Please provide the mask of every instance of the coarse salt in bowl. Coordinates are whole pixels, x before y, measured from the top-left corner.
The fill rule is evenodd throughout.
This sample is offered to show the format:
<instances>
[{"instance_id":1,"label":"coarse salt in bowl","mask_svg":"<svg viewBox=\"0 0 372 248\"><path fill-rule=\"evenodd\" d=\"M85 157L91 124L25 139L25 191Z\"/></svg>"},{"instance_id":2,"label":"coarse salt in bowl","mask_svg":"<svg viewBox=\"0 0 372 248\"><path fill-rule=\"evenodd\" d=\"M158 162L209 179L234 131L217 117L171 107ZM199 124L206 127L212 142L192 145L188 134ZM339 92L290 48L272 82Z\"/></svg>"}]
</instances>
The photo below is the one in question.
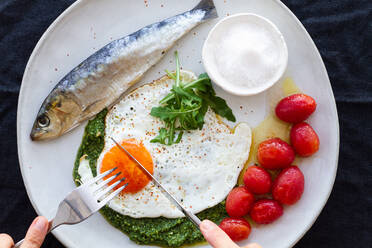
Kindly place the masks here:
<instances>
[{"instance_id":1,"label":"coarse salt in bowl","mask_svg":"<svg viewBox=\"0 0 372 248\"><path fill-rule=\"evenodd\" d=\"M214 82L225 90L233 94L240 95L252 95L257 94L267 89L277 82L283 75L287 66L288 60L288 50L283 36L277 27L269 20L259 15L248 13L242 13L226 17L219 21L212 29L209 33L203 47L202 54L202 58L205 69L210 77Z\"/></svg>"}]
</instances>

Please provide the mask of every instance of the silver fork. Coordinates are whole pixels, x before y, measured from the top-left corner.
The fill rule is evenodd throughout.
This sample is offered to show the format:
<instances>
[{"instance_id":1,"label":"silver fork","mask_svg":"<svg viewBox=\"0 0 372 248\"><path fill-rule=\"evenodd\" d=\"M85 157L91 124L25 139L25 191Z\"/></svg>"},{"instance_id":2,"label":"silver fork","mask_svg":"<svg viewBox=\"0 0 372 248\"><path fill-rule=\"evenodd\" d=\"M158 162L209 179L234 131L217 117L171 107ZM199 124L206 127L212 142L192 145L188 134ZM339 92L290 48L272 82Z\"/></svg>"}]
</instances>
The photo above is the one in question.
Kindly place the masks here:
<instances>
[{"instance_id":1,"label":"silver fork","mask_svg":"<svg viewBox=\"0 0 372 248\"><path fill-rule=\"evenodd\" d=\"M104 188L107 184L120 175L121 171L101 182L98 182L118 168L115 167L81 185L67 195L64 200L60 203L54 219L49 221L49 226L48 233L57 227L63 224L77 224L84 220L103 207L128 185L128 183L115 190L115 191L109 194L110 191L116 186L125 180L125 177L119 180L108 187ZM20 247L24 240L23 239L14 245L14 248Z\"/></svg>"}]
</instances>

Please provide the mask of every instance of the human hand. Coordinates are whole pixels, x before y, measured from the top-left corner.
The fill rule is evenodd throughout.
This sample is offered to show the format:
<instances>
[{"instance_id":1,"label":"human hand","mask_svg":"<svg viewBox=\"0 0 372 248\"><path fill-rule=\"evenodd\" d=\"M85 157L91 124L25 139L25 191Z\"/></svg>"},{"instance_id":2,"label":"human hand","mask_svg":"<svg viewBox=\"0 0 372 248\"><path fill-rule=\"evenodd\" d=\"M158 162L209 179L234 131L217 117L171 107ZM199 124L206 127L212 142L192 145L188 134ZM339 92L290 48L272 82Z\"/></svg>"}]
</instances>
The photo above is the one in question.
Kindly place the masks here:
<instances>
[{"instance_id":1,"label":"human hand","mask_svg":"<svg viewBox=\"0 0 372 248\"><path fill-rule=\"evenodd\" d=\"M200 229L203 235L208 242L210 244L215 248L239 248L239 246L232 241L225 232L221 229L214 223L208 220L203 220L200 225ZM262 247L257 244L250 244L248 245L241 248L260 248Z\"/></svg>"},{"instance_id":2,"label":"human hand","mask_svg":"<svg viewBox=\"0 0 372 248\"><path fill-rule=\"evenodd\" d=\"M33 221L26 234L24 241L20 247L23 248L40 248L43 242L48 231L49 222L48 221L45 217L41 216L39 216ZM7 234L0 234L0 248L11 248L14 246L14 242L12 238Z\"/></svg>"}]
</instances>

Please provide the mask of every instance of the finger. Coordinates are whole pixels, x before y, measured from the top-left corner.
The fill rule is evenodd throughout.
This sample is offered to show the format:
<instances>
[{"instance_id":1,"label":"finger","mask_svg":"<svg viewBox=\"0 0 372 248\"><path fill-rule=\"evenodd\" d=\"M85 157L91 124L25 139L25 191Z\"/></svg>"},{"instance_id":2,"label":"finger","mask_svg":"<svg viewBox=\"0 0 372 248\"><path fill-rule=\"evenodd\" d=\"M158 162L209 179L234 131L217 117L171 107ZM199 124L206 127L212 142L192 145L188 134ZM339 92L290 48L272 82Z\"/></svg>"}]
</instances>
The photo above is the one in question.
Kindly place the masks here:
<instances>
[{"instance_id":1,"label":"finger","mask_svg":"<svg viewBox=\"0 0 372 248\"><path fill-rule=\"evenodd\" d=\"M14 244L13 240L9 235L5 234L0 234L0 247L3 248L11 248Z\"/></svg>"},{"instance_id":2,"label":"finger","mask_svg":"<svg viewBox=\"0 0 372 248\"><path fill-rule=\"evenodd\" d=\"M49 224L48 220L44 217L42 216L38 216L33 222L29 228L26 234L25 240L21 246L21 248L40 248L41 244L42 244L47 233Z\"/></svg>"},{"instance_id":3,"label":"finger","mask_svg":"<svg viewBox=\"0 0 372 248\"><path fill-rule=\"evenodd\" d=\"M256 243L251 243L253 244L250 244L246 246L242 247L245 248L263 248L261 246Z\"/></svg>"},{"instance_id":4,"label":"finger","mask_svg":"<svg viewBox=\"0 0 372 248\"><path fill-rule=\"evenodd\" d=\"M228 236L227 234L214 223L208 220L203 220L200 225L200 229L203 235L208 242L210 244L215 248L239 248Z\"/></svg>"}]
</instances>

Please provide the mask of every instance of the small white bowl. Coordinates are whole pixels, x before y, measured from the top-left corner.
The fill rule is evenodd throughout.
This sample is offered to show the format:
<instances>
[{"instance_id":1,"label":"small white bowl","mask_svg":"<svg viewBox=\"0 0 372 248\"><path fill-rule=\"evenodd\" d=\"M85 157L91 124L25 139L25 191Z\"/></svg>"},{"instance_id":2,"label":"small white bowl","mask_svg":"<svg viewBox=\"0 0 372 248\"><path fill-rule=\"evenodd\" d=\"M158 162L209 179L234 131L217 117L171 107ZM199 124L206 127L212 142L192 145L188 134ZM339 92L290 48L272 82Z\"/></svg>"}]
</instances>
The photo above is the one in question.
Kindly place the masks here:
<instances>
[{"instance_id":1,"label":"small white bowl","mask_svg":"<svg viewBox=\"0 0 372 248\"><path fill-rule=\"evenodd\" d=\"M236 95L240 95L244 96L257 94L264 91L277 82L281 78L285 71L288 63L288 50L283 36L277 27L269 20L259 15L248 13L240 13L242 14L237 14L226 17L221 20L211 29L203 46L202 53L202 60L206 71L212 80L214 82L228 92ZM216 44L220 44L222 39L225 38L229 31L235 26L245 24L243 23L252 24L257 24L270 36L275 47L274 51L278 51L278 60L274 70L271 70L273 75L266 80L266 79L259 80L249 86L234 86L229 82L233 80L227 78L221 74L216 63ZM254 56L260 54L256 53L250 58L252 63L254 63ZM229 53L236 50L233 48L229 48L228 54ZM239 64L235 66L245 66Z\"/></svg>"}]
</instances>

